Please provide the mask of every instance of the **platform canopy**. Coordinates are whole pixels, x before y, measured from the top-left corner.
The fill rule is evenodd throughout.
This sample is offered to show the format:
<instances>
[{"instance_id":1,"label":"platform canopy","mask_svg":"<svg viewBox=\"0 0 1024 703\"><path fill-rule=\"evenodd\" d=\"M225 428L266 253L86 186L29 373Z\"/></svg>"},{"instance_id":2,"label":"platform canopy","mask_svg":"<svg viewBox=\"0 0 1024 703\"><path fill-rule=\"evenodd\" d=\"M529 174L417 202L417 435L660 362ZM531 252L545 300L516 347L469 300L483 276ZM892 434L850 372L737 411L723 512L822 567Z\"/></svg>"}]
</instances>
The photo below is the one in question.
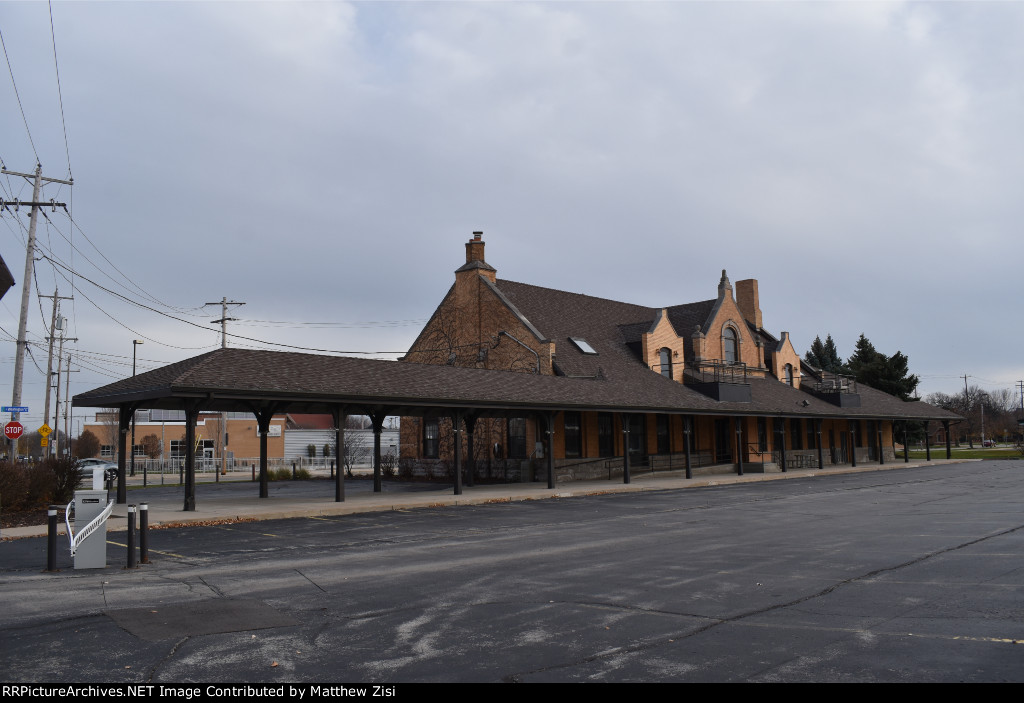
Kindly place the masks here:
<instances>
[{"instance_id":1,"label":"platform canopy","mask_svg":"<svg viewBox=\"0 0 1024 703\"><path fill-rule=\"evenodd\" d=\"M309 354L223 348L76 395L72 401L75 407L118 408L119 417L119 450L118 503L126 502L125 456L128 428L136 409L173 409L185 411L185 510L195 510L194 450L195 426L200 412L252 412L258 422L260 438L260 498L268 497L266 440L272 415L283 412L332 414L335 419L338 446L343 446L343 415L368 414L375 428L374 491L381 491L380 429L387 415L416 416L451 415L455 433L482 417L537 417L552 434L557 413L564 411L713 415L739 418L744 416L902 420L951 420L956 415L921 402L910 403L861 385L857 407L843 407L771 378L750 378L744 384L746 401L723 401L656 373L605 373L599 368L593 376L576 377ZM461 452L455 452L455 493L461 493ZM554 458L547 452L548 486L554 489ZM336 473L336 500L344 500L342 471ZM628 456L625 452L624 480L628 481Z\"/></svg>"},{"instance_id":2,"label":"platform canopy","mask_svg":"<svg viewBox=\"0 0 1024 703\"><path fill-rule=\"evenodd\" d=\"M908 402L860 385L861 407L840 407L771 378L750 378L751 402L721 402L655 373L621 380L601 375L583 378L286 352L234 349L219 349L73 396L74 407L135 407L141 409L184 409L198 402L204 411L251 411L271 403L296 413L332 412L339 406L350 406L352 413L386 407L391 415L419 415L451 409L473 410L477 415L506 415L519 412L572 410L720 415L943 420L957 418L951 412L920 402Z\"/></svg>"}]
</instances>

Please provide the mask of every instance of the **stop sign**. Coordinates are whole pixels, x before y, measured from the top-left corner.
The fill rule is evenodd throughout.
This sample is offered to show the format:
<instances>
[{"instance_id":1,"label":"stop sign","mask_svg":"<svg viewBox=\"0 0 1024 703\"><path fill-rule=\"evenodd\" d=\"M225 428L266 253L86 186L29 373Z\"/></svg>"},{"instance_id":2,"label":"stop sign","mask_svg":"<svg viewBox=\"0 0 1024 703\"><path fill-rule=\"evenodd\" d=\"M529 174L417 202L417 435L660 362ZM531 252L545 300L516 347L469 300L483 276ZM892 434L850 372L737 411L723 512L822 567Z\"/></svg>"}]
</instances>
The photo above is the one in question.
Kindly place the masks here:
<instances>
[{"instance_id":1,"label":"stop sign","mask_svg":"<svg viewBox=\"0 0 1024 703\"><path fill-rule=\"evenodd\" d=\"M18 422L10 422L5 427L5 436L10 439L16 439L20 437L23 432L23 426Z\"/></svg>"}]
</instances>

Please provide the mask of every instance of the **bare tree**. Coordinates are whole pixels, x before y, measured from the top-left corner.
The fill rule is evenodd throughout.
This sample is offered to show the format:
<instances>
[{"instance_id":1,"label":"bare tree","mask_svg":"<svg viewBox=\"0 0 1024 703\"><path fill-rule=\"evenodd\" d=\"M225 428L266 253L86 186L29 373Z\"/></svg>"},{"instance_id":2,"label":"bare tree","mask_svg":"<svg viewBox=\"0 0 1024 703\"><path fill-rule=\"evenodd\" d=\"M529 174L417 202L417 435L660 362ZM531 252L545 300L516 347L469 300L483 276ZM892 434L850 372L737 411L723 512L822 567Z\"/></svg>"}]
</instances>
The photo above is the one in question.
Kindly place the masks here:
<instances>
[{"instance_id":1,"label":"bare tree","mask_svg":"<svg viewBox=\"0 0 1024 703\"><path fill-rule=\"evenodd\" d=\"M144 454L151 459L156 459L160 457L161 451L161 445L160 438L154 434L148 434L141 438L140 443Z\"/></svg>"},{"instance_id":2,"label":"bare tree","mask_svg":"<svg viewBox=\"0 0 1024 703\"><path fill-rule=\"evenodd\" d=\"M119 411L115 408L106 408L96 413L96 420L102 423L102 430L101 445L111 446L111 459L116 462L118 457L119 449Z\"/></svg>"}]
</instances>

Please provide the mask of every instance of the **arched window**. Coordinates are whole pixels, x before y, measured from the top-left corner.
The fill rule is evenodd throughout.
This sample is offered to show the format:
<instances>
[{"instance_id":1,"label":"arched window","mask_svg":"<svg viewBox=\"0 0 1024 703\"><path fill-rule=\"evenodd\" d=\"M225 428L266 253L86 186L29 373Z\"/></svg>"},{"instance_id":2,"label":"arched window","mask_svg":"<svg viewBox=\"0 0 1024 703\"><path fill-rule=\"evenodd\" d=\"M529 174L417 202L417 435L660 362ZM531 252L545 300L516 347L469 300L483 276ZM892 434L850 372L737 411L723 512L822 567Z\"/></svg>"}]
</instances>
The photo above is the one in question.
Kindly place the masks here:
<instances>
[{"instance_id":1,"label":"arched window","mask_svg":"<svg viewBox=\"0 0 1024 703\"><path fill-rule=\"evenodd\" d=\"M731 364L739 362L738 347L738 342L736 332L732 327L724 327L722 336L723 342L723 357L725 362Z\"/></svg>"},{"instance_id":2,"label":"arched window","mask_svg":"<svg viewBox=\"0 0 1024 703\"><path fill-rule=\"evenodd\" d=\"M788 385L793 386L794 382L793 365L791 364L785 364L785 381Z\"/></svg>"},{"instance_id":3,"label":"arched window","mask_svg":"<svg viewBox=\"0 0 1024 703\"><path fill-rule=\"evenodd\" d=\"M670 349L666 348L662 348L660 351L660 374L668 378L672 378L672 353Z\"/></svg>"}]
</instances>

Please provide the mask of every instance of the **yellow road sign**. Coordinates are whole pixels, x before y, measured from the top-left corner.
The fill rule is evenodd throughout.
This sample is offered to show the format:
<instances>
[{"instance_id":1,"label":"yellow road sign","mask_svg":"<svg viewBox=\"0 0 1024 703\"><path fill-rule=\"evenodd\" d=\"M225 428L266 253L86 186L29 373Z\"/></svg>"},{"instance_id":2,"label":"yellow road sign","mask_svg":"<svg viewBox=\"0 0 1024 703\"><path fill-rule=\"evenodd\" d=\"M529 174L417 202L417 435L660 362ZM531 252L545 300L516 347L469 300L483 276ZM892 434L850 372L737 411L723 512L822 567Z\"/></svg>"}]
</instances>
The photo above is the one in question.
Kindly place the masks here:
<instances>
[{"instance_id":1,"label":"yellow road sign","mask_svg":"<svg viewBox=\"0 0 1024 703\"><path fill-rule=\"evenodd\" d=\"M41 436L46 437L52 433L52 429L45 423L38 429L38 432Z\"/></svg>"},{"instance_id":2,"label":"yellow road sign","mask_svg":"<svg viewBox=\"0 0 1024 703\"><path fill-rule=\"evenodd\" d=\"M42 448L48 446L48 439L44 437L40 440Z\"/></svg>"}]
</instances>

